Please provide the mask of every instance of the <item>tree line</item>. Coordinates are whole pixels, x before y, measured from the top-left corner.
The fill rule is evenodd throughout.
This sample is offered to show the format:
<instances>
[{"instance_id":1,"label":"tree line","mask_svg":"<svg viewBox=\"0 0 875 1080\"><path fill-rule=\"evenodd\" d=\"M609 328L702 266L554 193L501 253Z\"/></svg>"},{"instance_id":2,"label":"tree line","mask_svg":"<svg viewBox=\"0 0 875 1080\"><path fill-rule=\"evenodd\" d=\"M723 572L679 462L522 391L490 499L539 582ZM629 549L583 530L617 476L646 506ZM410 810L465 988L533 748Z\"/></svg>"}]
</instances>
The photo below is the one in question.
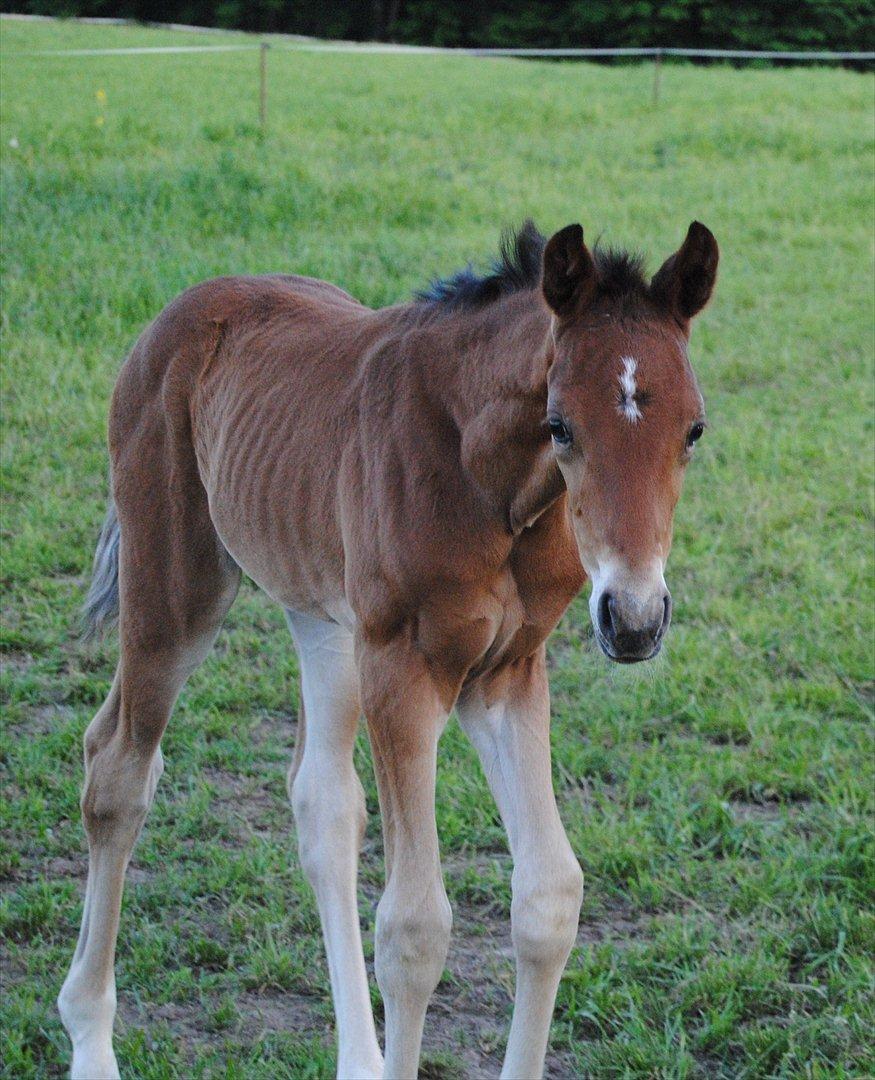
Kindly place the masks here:
<instances>
[{"instance_id":1,"label":"tree line","mask_svg":"<svg viewBox=\"0 0 875 1080\"><path fill-rule=\"evenodd\" d=\"M267 32L282 32L362 41L375 40L438 46L519 47L581 47L644 46L814 50L818 49L871 50L875 39L875 5L869 0L699 0L17 0L0 0L0 9L36 14L126 17L142 21L169 22Z\"/></svg>"}]
</instances>

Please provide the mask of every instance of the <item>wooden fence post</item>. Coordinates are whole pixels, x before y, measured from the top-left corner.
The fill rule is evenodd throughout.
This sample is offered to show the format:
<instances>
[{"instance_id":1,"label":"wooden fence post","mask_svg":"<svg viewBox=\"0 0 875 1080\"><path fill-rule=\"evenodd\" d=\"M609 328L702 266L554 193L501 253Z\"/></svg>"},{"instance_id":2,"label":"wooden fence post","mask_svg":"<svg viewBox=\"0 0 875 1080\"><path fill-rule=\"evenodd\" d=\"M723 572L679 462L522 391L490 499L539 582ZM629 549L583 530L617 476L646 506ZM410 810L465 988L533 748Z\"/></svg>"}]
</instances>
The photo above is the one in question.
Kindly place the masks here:
<instances>
[{"instance_id":1,"label":"wooden fence post","mask_svg":"<svg viewBox=\"0 0 875 1080\"><path fill-rule=\"evenodd\" d=\"M262 134L266 132L267 102L267 54L269 47L269 42L261 42L260 49L260 84L259 107L259 117Z\"/></svg>"},{"instance_id":2,"label":"wooden fence post","mask_svg":"<svg viewBox=\"0 0 875 1080\"><path fill-rule=\"evenodd\" d=\"M654 105L658 105L660 94L662 55L662 50L658 48L655 53L654 62L654 77L652 95L652 100Z\"/></svg>"}]
</instances>

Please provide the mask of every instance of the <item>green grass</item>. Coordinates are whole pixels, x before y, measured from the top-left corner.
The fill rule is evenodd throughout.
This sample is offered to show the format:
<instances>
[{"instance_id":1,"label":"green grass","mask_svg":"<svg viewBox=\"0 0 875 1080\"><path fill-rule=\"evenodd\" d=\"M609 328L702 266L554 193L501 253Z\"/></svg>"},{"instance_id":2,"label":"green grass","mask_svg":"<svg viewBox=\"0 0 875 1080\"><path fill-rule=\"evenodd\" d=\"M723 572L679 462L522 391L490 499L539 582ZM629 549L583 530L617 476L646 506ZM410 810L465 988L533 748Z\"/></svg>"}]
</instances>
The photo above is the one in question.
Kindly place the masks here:
<instances>
[{"instance_id":1,"label":"green grass","mask_svg":"<svg viewBox=\"0 0 875 1080\"><path fill-rule=\"evenodd\" d=\"M434 275L494 250L500 226L531 214L548 230L580 219L589 233L650 250L653 265L677 246L694 216L710 225L723 247L718 296L696 328L692 351L712 420L681 502L669 575L677 616L665 659L644 673L610 669L594 649L582 598L551 640L556 785L567 830L588 878L580 938L560 990L550 1058L551 1076L843 1077L872 1075L873 971L872 503L873 471L872 77L845 71L666 67L660 107L650 105L650 68L271 52L268 138L257 131L257 54L37 59L14 55L26 49L198 40L182 33L2 21L3 374L3 787L2 792L3 1076L59 1076L68 1049L52 1004L70 957L81 908L84 841L77 810L81 734L110 684L115 645L83 649L74 629L106 492L105 411L117 368L141 326L183 287L216 274L287 269L331 279L375 306L400 299ZM283 781L297 710L297 665L279 612L247 585L212 656L186 688L165 739L167 770L132 866L119 947L119 1057L127 1077L322 1077L333 1069L331 1014L315 904L299 870ZM509 1010L509 869L501 827L473 753L453 723L442 740L437 815L458 931L425 1040L429 1077L454 1077L481 1067L497 1072ZM364 744L358 750L371 813L362 877L362 912L369 929L382 875L373 777Z\"/></svg>"}]
</instances>

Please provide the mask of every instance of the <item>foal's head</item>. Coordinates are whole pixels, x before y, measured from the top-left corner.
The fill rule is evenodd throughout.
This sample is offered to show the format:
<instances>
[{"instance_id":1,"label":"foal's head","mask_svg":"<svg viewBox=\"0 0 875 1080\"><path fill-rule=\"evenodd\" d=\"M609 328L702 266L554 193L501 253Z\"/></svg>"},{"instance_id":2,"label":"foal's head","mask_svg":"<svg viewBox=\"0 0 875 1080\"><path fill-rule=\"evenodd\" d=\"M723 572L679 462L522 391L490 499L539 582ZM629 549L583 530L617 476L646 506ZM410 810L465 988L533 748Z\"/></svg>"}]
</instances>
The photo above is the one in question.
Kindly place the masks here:
<instances>
[{"instance_id":1,"label":"foal's head","mask_svg":"<svg viewBox=\"0 0 875 1080\"><path fill-rule=\"evenodd\" d=\"M586 249L580 225L570 225L551 238L544 251L543 292L552 312L552 360L548 380L548 421L555 455L567 487L570 513L582 563L592 582L590 609L598 644L610 659L621 662L645 661L657 654L671 618L671 600L663 575L671 544L673 515L687 465L704 430L704 404L687 356L690 321L708 301L716 278L718 247L708 228L694 221L681 248L669 258L648 285L637 260L627 255Z\"/></svg>"}]
</instances>

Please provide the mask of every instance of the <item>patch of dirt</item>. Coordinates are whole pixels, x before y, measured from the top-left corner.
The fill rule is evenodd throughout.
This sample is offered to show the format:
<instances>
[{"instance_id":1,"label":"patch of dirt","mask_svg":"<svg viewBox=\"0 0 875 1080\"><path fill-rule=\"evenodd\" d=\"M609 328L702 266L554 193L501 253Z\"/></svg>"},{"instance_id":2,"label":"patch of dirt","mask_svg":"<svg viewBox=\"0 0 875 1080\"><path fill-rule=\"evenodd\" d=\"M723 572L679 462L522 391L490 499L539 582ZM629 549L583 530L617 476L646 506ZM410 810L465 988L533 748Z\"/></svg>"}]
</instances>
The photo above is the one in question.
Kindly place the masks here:
<instances>
[{"instance_id":1,"label":"patch of dirt","mask_svg":"<svg viewBox=\"0 0 875 1080\"><path fill-rule=\"evenodd\" d=\"M289 828L293 821L291 808L286 795L284 769L278 769L274 763L262 763L263 767L259 775L244 775L215 766L205 766L198 771L197 778L207 781L212 790L210 805L223 815L232 835L224 844L232 848L241 848L256 838L273 838L279 828ZM183 806L190 798L189 790L183 786L158 794L168 807Z\"/></svg>"},{"instance_id":2,"label":"patch of dirt","mask_svg":"<svg viewBox=\"0 0 875 1080\"><path fill-rule=\"evenodd\" d=\"M305 1034L309 1037L326 1034L326 1024L316 1011L313 997L289 991L259 993L241 991L234 993L234 1016L228 1024L237 1036L253 1043L272 1032ZM190 1060L194 1059L198 1049L221 1040L224 1028L214 1032L206 1022L210 1000L188 1003L167 1003L159 1005L134 1001L130 995L119 994L118 1019L121 1028L128 1027L140 1028L146 1031L156 1022L165 1022L179 1046L185 1049ZM218 1007L220 1000L218 996L212 1004Z\"/></svg>"},{"instance_id":3,"label":"patch of dirt","mask_svg":"<svg viewBox=\"0 0 875 1080\"><path fill-rule=\"evenodd\" d=\"M28 711L27 718L17 723L13 721L9 722L10 730L25 733L28 739L32 739L47 735L67 726L73 722L75 715L74 710L69 706L58 704L46 704L32 707Z\"/></svg>"},{"instance_id":4,"label":"patch of dirt","mask_svg":"<svg viewBox=\"0 0 875 1080\"><path fill-rule=\"evenodd\" d=\"M279 743L286 748L290 756L294 749L297 736L297 715L285 712L262 711L258 715L258 722L252 727L251 736L254 746L263 746L270 743Z\"/></svg>"},{"instance_id":5,"label":"patch of dirt","mask_svg":"<svg viewBox=\"0 0 875 1080\"><path fill-rule=\"evenodd\" d=\"M13 673L17 675L23 675L27 673L37 660L29 653L12 650L0 653L0 674Z\"/></svg>"},{"instance_id":6,"label":"patch of dirt","mask_svg":"<svg viewBox=\"0 0 875 1080\"><path fill-rule=\"evenodd\" d=\"M199 773L216 791L216 802L224 805L234 818L245 823L250 834L266 833L272 817L280 808L291 816L291 808L286 798L278 799L269 781L275 778L264 775L248 777L213 767L207 767Z\"/></svg>"},{"instance_id":7,"label":"patch of dirt","mask_svg":"<svg viewBox=\"0 0 875 1080\"><path fill-rule=\"evenodd\" d=\"M42 876L49 880L54 880L67 878L84 880L87 876L88 862L87 852L83 849L81 852L67 856L58 856L48 859L42 868Z\"/></svg>"},{"instance_id":8,"label":"patch of dirt","mask_svg":"<svg viewBox=\"0 0 875 1080\"><path fill-rule=\"evenodd\" d=\"M729 805L734 818L737 822L749 822L766 823L779 822L786 818L793 820L803 817L811 803L806 799L798 799L786 802L776 799L764 801L738 800L731 800Z\"/></svg>"},{"instance_id":9,"label":"patch of dirt","mask_svg":"<svg viewBox=\"0 0 875 1080\"><path fill-rule=\"evenodd\" d=\"M4 939L0 939L0 998L7 999L11 996L12 988L25 982L28 978L26 965L11 953Z\"/></svg>"},{"instance_id":10,"label":"patch of dirt","mask_svg":"<svg viewBox=\"0 0 875 1080\"><path fill-rule=\"evenodd\" d=\"M636 940L647 935L647 929L651 921L651 917L632 914L619 910L611 914L610 919L582 919L578 928L576 947L581 948L610 942L616 949L621 949Z\"/></svg>"},{"instance_id":11,"label":"patch of dirt","mask_svg":"<svg viewBox=\"0 0 875 1080\"><path fill-rule=\"evenodd\" d=\"M314 1035L325 1034L326 1025L323 1018L317 1014L316 1001L313 996L291 992L268 992L264 993L244 992L236 997L236 1002L243 1018L243 1032L254 1041L270 1032L294 1031Z\"/></svg>"}]
</instances>

